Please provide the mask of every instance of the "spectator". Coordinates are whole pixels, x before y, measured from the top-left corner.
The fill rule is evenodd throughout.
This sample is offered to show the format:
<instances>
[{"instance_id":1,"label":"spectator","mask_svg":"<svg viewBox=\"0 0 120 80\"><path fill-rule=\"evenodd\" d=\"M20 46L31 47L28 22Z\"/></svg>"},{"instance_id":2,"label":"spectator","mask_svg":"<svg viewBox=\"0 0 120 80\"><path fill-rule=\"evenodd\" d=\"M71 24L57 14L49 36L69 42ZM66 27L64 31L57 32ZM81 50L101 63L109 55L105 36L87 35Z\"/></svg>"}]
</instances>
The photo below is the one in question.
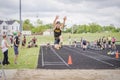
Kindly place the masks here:
<instances>
[{"instance_id":1,"label":"spectator","mask_svg":"<svg viewBox=\"0 0 120 80\"><path fill-rule=\"evenodd\" d=\"M7 65L11 63L8 61L8 48L9 46L6 39L6 35L4 33L3 38L3 39L1 43L1 48L4 55L3 62L2 63L3 65L7 64Z\"/></svg>"},{"instance_id":2,"label":"spectator","mask_svg":"<svg viewBox=\"0 0 120 80\"><path fill-rule=\"evenodd\" d=\"M17 64L17 61L19 53L18 46L19 48L20 39L19 38L21 34L19 31L16 37L15 35L14 42L14 52L15 54L14 63Z\"/></svg>"},{"instance_id":3,"label":"spectator","mask_svg":"<svg viewBox=\"0 0 120 80\"><path fill-rule=\"evenodd\" d=\"M87 42L84 38L84 40L82 40L82 47L84 51L87 47Z\"/></svg>"},{"instance_id":4,"label":"spectator","mask_svg":"<svg viewBox=\"0 0 120 80\"><path fill-rule=\"evenodd\" d=\"M108 48L111 48L111 39L112 39L110 35L108 37Z\"/></svg>"},{"instance_id":5,"label":"spectator","mask_svg":"<svg viewBox=\"0 0 120 80\"><path fill-rule=\"evenodd\" d=\"M22 46L24 46L25 48L26 42L26 36L24 36L22 42Z\"/></svg>"},{"instance_id":6,"label":"spectator","mask_svg":"<svg viewBox=\"0 0 120 80\"><path fill-rule=\"evenodd\" d=\"M113 36L112 39L112 49L116 49L116 48L115 44L116 40Z\"/></svg>"},{"instance_id":7,"label":"spectator","mask_svg":"<svg viewBox=\"0 0 120 80\"><path fill-rule=\"evenodd\" d=\"M12 48L13 46L13 35L10 37L10 42Z\"/></svg>"},{"instance_id":8,"label":"spectator","mask_svg":"<svg viewBox=\"0 0 120 80\"><path fill-rule=\"evenodd\" d=\"M37 39L35 37L35 35L32 40L32 41L35 46Z\"/></svg>"}]
</instances>

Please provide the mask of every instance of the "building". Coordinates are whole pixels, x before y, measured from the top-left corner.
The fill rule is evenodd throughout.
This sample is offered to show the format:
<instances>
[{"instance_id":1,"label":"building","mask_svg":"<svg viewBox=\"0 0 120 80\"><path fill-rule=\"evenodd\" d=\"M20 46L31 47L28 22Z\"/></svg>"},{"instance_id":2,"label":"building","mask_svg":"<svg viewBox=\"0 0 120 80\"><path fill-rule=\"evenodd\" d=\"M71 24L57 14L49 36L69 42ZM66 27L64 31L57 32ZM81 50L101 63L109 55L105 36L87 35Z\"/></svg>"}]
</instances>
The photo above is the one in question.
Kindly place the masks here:
<instances>
[{"instance_id":1,"label":"building","mask_svg":"<svg viewBox=\"0 0 120 80\"><path fill-rule=\"evenodd\" d=\"M22 31L22 35L31 35L33 33L30 31Z\"/></svg>"},{"instance_id":2,"label":"building","mask_svg":"<svg viewBox=\"0 0 120 80\"><path fill-rule=\"evenodd\" d=\"M7 27L8 29L7 25L5 21L0 21L0 35L8 33L7 32Z\"/></svg>"},{"instance_id":3,"label":"building","mask_svg":"<svg viewBox=\"0 0 120 80\"><path fill-rule=\"evenodd\" d=\"M48 29L42 33L44 34L42 35L53 35L53 30L49 29Z\"/></svg>"},{"instance_id":4,"label":"building","mask_svg":"<svg viewBox=\"0 0 120 80\"><path fill-rule=\"evenodd\" d=\"M6 21L0 20L0 33L1 35L4 34L12 35L14 31L15 32L16 32L20 31L20 27L19 29L20 25L17 21L13 20Z\"/></svg>"}]
</instances>

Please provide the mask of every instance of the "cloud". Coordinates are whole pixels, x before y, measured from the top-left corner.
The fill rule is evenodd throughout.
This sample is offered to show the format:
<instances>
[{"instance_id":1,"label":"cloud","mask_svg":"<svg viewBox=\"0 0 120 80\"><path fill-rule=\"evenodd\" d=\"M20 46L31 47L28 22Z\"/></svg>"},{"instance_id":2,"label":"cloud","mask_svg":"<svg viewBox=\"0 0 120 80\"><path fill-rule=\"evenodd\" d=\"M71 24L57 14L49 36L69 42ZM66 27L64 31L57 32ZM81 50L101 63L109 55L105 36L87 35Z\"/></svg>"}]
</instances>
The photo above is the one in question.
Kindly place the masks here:
<instances>
[{"instance_id":1,"label":"cloud","mask_svg":"<svg viewBox=\"0 0 120 80\"><path fill-rule=\"evenodd\" d=\"M114 24L119 27L120 27L120 22L119 24L120 18L120 0L21 0L22 2L22 19L26 19L27 18L33 20L37 20L35 19L39 18L43 20L43 22L48 23L52 22L54 18L56 15L60 15L61 17L60 21L61 20L62 22L62 17L66 16L68 17L67 24L85 24L93 22L95 22L99 24L104 25ZM12 18L19 19L19 0L0 0L0 18Z\"/></svg>"}]
</instances>

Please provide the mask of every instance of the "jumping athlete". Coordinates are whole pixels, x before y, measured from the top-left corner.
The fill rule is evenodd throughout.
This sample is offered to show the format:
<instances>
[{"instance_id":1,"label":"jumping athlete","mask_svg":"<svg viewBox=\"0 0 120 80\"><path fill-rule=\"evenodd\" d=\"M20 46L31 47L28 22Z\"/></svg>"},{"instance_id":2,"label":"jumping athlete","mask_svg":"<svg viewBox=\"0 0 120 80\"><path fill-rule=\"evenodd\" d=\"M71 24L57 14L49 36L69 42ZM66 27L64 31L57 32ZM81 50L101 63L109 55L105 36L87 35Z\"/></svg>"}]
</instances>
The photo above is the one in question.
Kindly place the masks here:
<instances>
[{"instance_id":1,"label":"jumping athlete","mask_svg":"<svg viewBox=\"0 0 120 80\"><path fill-rule=\"evenodd\" d=\"M67 19L66 16L63 18L63 23L60 23L60 21L57 21L59 17L60 16L56 16L55 21L54 19L53 25L54 29L53 27L54 33L54 40L55 38L54 46L56 49L60 49L61 46L63 41L61 33L62 33L62 28L64 27L66 19Z\"/></svg>"}]
</instances>

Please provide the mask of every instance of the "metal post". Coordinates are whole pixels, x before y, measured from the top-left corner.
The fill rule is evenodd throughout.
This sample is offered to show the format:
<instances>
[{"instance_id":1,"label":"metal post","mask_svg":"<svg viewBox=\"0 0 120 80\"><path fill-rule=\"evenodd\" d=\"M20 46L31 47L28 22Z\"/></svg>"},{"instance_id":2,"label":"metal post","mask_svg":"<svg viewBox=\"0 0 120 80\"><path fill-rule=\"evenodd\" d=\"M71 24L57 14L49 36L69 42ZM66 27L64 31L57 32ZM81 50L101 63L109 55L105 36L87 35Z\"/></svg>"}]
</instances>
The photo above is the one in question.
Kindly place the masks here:
<instances>
[{"instance_id":1,"label":"metal post","mask_svg":"<svg viewBox=\"0 0 120 80\"><path fill-rule=\"evenodd\" d=\"M21 0L19 0L19 14L20 22L20 26L19 29L21 33L22 31L22 23L21 12Z\"/></svg>"},{"instance_id":2,"label":"metal post","mask_svg":"<svg viewBox=\"0 0 120 80\"><path fill-rule=\"evenodd\" d=\"M21 11L21 0L19 0L19 15L20 21L20 25L19 29L22 34L22 24ZM20 36L20 44L22 44L22 36Z\"/></svg>"}]
</instances>

